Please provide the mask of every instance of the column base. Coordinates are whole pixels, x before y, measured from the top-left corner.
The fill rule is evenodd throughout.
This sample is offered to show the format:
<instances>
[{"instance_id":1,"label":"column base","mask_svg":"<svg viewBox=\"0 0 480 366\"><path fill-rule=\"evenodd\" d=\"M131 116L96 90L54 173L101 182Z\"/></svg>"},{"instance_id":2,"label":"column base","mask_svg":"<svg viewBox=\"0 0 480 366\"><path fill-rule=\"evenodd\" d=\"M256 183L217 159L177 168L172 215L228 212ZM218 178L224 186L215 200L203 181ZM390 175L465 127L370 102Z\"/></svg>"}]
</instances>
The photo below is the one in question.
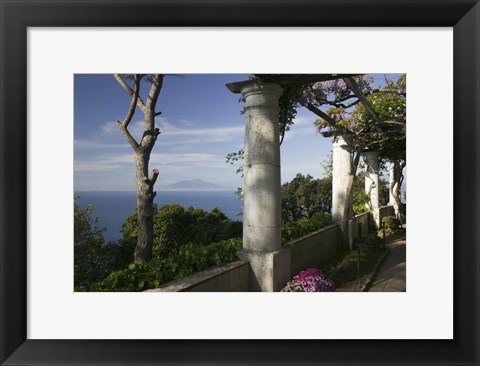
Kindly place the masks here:
<instances>
[{"instance_id":1,"label":"column base","mask_svg":"<svg viewBox=\"0 0 480 366\"><path fill-rule=\"evenodd\" d=\"M267 252L260 252L248 250L242 250L240 254L241 258L249 261L250 266L249 267L249 291L276 292L280 291L287 283L290 279L290 271L291 261L290 248L283 248L279 250Z\"/></svg>"}]
</instances>

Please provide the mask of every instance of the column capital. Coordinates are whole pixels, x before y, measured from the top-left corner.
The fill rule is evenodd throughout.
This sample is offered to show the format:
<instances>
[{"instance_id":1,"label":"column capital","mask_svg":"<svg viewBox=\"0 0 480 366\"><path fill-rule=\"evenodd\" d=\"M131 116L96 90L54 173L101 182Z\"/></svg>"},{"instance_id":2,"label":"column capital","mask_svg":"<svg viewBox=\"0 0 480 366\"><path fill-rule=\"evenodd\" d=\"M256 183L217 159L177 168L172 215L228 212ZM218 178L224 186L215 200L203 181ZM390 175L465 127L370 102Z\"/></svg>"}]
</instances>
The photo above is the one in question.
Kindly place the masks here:
<instances>
[{"instance_id":1,"label":"column capital","mask_svg":"<svg viewBox=\"0 0 480 366\"><path fill-rule=\"evenodd\" d=\"M241 87L240 91L245 100L245 113L252 109L262 109L274 113L278 113L279 106L278 105L278 100L281 95L283 89L277 84L269 83L261 83L257 81L252 81L252 82Z\"/></svg>"},{"instance_id":2,"label":"column capital","mask_svg":"<svg viewBox=\"0 0 480 366\"><path fill-rule=\"evenodd\" d=\"M262 82L258 80L248 80L237 82L229 83L225 85L231 92L236 94L240 93L244 94L244 90L246 92L250 89L254 90L256 89L261 90L267 88L267 90L270 89L282 90L279 84L274 83Z\"/></svg>"},{"instance_id":3,"label":"column capital","mask_svg":"<svg viewBox=\"0 0 480 366\"><path fill-rule=\"evenodd\" d=\"M252 80L252 82L244 85L240 88L240 91L243 96L247 96L253 94L261 94L259 93L273 94L279 97L284 89L281 86L275 83L268 83L260 82L256 80Z\"/></svg>"}]
</instances>

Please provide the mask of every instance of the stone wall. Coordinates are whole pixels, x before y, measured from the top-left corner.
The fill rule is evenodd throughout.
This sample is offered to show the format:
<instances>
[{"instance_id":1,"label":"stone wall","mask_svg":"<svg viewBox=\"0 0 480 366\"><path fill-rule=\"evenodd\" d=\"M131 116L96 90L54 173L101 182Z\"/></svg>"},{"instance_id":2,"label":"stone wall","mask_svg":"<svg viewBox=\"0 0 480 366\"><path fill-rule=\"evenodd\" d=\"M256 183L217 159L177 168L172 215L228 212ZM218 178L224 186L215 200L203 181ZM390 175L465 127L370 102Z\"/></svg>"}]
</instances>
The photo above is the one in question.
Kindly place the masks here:
<instances>
[{"instance_id":1,"label":"stone wall","mask_svg":"<svg viewBox=\"0 0 480 366\"><path fill-rule=\"evenodd\" d=\"M368 233L370 229L374 227L374 219L370 211L364 213L357 216L351 220L350 219L348 224L349 232L349 248L353 250L354 248L354 243L355 239L359 237Z\"/></svg>"},{"instance_id":2,"label":"stone wall","mask_svg":"<svg viewBox=\"0 0 480 366\"><path fill-rule=\"evenodd\" d=\"M295 240L291 242L291 277L308 268L314 267L318 267L320 263L333 257L342 247L342 236L338 225L334 224L301 238Z\"/></svg>"},{"instance_id":3,"label":"stone wall","mask_svg":"<svg viewBox=\"0 0 480 366\"><path fill-rule=\"evenodd\" d=\"M249 291L248 285L249 281L249 263L245 261L237 261L192 274L193 275L180 279L171 281L161 285L156 289L147 290L147 292L244 292Z\"/></svg>"},{"instance_id":4,"label":"stone wall","mask_svg":"<svg viewBox=\"0 0 480 366\"><path fill-rule=\"evenodd\" d=\"M358 225L358 232L359 236L365 235L369 232L371 227L373 223L373 218L370 212L366 212L355 217Z\"/></svg>"},{"instance_id":5,"label":"stone wall","mask_svg":"<svg viewBox=\"0 0 480 366\"><path fill-rule=\"evenodd\" d=\"M171 281L161 285L156 289L147 290L147 292L244 292L249 291L249 280L251 275L249 261L241 260L196 273L184 278ZM311 267L318 267L320 263L331 258L342 248L342 236L338 225L334 224L326 227L306 236L292 241L290 246L283 249L290 251L291 260L290 265L290 278L297 274L301 271ZM250 289L250 291L255 291L255 289Z\"/></svg>"},{"instance_id":6,"label":"stone wall","mask_svg":"<svg viewBox=\"0 0 480 366\"><path fill-rule=\"evenodd\" d=\"M383 206L379 208L379 219L380 225L381 225L383 218L389 216L395 216L395 213L394 206L390 205L386 205L388 206Z\"/></svg>"},{"instance_id":7,"label":"stone wall","mask_svg":"<svg viewBox=\"0 0 480 366\"><path fill-rule=\"evenodd\" d=\"M251 274L250 263L246 260L238 261L196 273L185 278L167 282L156 289L148 290L148 292L177 292L181 291L198 292L239 292L254 291L259 289L248 288ZM338 224L333 224L291 242L289 247L283 248L290 251L290 278L297 274L301 271L313 267L319 267L320 263L333 257L344 245L340 229ZM350 240L351 244L358 236L367 234L373 226L373 217L369 211L356 217L349 221ZM380 218L394 214L393 206L384 206L379 209Z\"/></svg>"}]
</instances>

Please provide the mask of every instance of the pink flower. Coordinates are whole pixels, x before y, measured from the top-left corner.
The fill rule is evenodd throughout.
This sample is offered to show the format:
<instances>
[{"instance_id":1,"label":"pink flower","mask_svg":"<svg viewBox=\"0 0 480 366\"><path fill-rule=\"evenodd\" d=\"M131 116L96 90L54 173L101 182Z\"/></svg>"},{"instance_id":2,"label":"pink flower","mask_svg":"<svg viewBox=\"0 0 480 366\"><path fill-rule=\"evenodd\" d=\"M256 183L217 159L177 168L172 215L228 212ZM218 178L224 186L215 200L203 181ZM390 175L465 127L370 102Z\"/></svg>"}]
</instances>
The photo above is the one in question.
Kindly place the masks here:
<instances>
[{"instance_id":1,"label":"pink flower","mask_svg":"<svg viewBox=\"0 0 480 366\"><path fill-rule=\"evenodd\" d=\"M323 272L318 269L314 268L310 268L301 272L297 275L290 281L287 283L286 287L281 290L281 292L335 292L335 286L333 282Z\"/></svg>"}]
</instances>

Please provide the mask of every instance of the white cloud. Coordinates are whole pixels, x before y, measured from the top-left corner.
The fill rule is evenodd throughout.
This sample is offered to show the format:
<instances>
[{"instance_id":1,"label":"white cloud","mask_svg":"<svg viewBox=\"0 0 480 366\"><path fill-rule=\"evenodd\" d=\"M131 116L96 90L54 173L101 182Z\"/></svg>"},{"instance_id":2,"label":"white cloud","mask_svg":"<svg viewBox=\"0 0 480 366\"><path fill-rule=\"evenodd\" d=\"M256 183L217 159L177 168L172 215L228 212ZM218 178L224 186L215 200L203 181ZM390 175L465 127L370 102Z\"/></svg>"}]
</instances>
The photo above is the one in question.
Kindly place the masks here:
<instances>
[{"instance_id":1,"label":"white cloud","mask_svg":"<svg viewBox=\"0 0 480 366\"><path fill-rule=\"evenodd\" d=\"M223 157L214 154L202 153L183 153L185 154L177 153L153 153L150 158L151 164L156 164L165 165L183 163L198 163L224 161Z\"/></svg>"},{"instance_id":2,"label":"white cloud","mask_svg":"<svg viewBox=\"0 0 480 366\"><path fill-rule=\"evenodd\" d=\"M118 131L118 127L116 126L116 122L112 121L108 122L107 122L100 126L100 128L103 134L108 135L119 132Z\"/></svg>"},{"instance_id":3,"label":"white cloud","mask_svg":"<svg viewBox=\"0 0 480 366\"><path fill-rule=\"evenodd\" d=\"M238 140L242 140L244 133L244 125L238 125L222 127L193 128L194 123L181 118L177 124L173 124L163 117L157 117L156 121L161 133L157 141L158 145L169 146L179 144L195 144L218 143ZM115 122L106 122L100 127L101 131L101 135L96 137L103 141L107 137L120 134ZM131 134L139 141L143 133L143 121L136 121L130 123L128 128Z\"/></svg>"},{"instance_id":4,"label":"white cloud","mask_svg":"<svg viewBox=\"0 0 480 366\"><path fill-rule=\"evenodd\" d=\"M160 124L160 128L162 135L166 138L172 136L179 137L194 137L188 141L201 143L205 143L205 141L212 142L224 142L242 138L244 133L244 125L212 128L180 128L164 120Z\"/></svg>"},{"instance_id":5,"label":"white cloud","mask_svg":"<svg viewBox=\"0 0 480 366\"><path fill-rule=\"evenodd\" d=\"M295 126L313 125L313 123L315 120L315 118L311 118L304 116L300 117L295 117L293 121Z\"/></svg>"},{"instance_id":6,"label":"white cloud","mask_svg":"<svg viewBox=\"0 0 480 366\"><path fill-rule=\"evenodd\" d=\"M131 149L131 148L127 143L119 144L109 144L109 143L96 140L75 139L74 142L74 148L77 149L112 149L127 148Z\"/></svg>"},{"instance_id":7,"label":"white cloud","mask_svg":"<svg viewBox=\"0 0 480 366\"><path fill-rule=\"evenodd\" d=\"M82 172L92 172L109 171L113 171L120 168L122 166L118 165L110 164L106 161L81 161L75 160L74 167L74 169L75 173Z\"/></svg>"},{"instance_id":8,"label":"white cloud","mask_svg":"<svg viewBox=\"0 0 480 366\"><path fill-rule=\"evenodd\" d=\"M105 136L118 135L120 134L120 131L115 121L109 121L100 126L101 134L101 135ZM143 133L143 121L133 121L129 124L128 129L133 136L141 136Z\"/></svg>"},{"instance_id":9,"label":"white cloud","mask_svg":"<svg viewBox=\"0 0 480 366\"><path fill-rule=\"evenodd\" d=\"M191 164L197 167L200 166L222 168L227 165L224 162L224 157L215 154L201 153L187 153L183 154L177 153L152 153L150 157L150 166L153 167L156 165L167 166L171 166ZM134 154L118 154L116 155L109 155L96 158L89 158L88 160L76 159L74 168L75 172L102 171L112 171L126 166L124 164L131 164L133 167L134 159Z\"/></svg>"}]
</instances>

